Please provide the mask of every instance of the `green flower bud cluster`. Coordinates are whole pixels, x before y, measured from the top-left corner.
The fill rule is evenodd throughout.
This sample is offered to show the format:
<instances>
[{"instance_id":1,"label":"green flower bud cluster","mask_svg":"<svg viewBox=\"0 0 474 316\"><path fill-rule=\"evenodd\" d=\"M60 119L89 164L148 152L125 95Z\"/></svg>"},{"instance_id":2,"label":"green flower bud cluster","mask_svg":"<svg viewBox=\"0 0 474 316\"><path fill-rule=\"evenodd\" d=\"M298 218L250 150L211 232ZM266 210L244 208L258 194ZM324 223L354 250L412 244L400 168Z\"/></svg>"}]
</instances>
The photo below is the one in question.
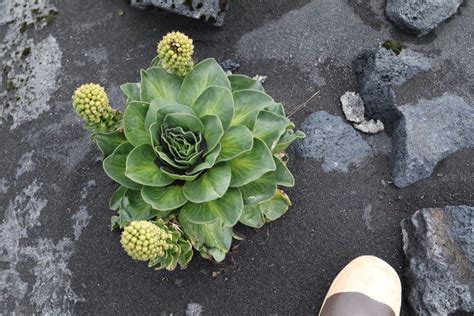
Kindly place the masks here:
<instances>
[{"instance_id":1,"label":"green flower bud cluster","mask_svg":"<svg viewBox=\"0 0 474 316\"><path fill-rule=\"evenodd\" d=\"M72 98L73 100L73 107L78 115L87 122L87 128L97 131L107 131L112 130L121 122L121 113L110 106L108 98L104 88L97 84L90 83L82 85L76 90Z\"/></svg>"},{"instance_id":2,"label":"green flower bud cluster","mask_svg":"<svg viewBox=\"0 0 474 316\"><path fill-rule=\"evenodd\" d=\"M164 257L167 251L170 250L176 251L177 246L171 242L172 234L165 229L159 227L153 223L145 221L133 221L122 231L121 242L122 246L129 256L138 261L148 261L153 260L159 257Z\"/></svg>"},{"instance_id":3,"label":"green flower bud cluster","mask_svg":"<svg viewBox=\"0 0 474 316\"><path fill-rule=\"evenodd\" d=\"M194 63L192 58L194 51L193 40L188 37L184 34L180 32L171 32L164 36L158 45L157 51L160 59L161 66L169 72L181 76L185 76L192 68Z\"/></svg>"}]
</instances>

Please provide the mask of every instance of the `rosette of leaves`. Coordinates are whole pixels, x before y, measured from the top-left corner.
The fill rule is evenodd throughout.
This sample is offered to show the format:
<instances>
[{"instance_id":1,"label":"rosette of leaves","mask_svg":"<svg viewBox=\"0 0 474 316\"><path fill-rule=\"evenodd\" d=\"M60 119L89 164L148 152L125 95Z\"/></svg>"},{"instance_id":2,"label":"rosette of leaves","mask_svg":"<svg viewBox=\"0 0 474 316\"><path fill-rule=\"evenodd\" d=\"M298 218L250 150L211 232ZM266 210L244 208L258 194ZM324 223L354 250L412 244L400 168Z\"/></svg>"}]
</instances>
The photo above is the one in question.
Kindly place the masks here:
<instances>
[{"instance_id":1,"label":"rosette of leaves","mask_svg":"<svg viewBox=\"0 0 474 316\"><path fill-rule=\"evenodd\" d=\"M96 133L94 138L104 154L103 166L107 174L121 185L111 199L111 208L119 213L113 220L113 225L122 227L132 221L159 218L179 224L187 238L203 257L221 261L229 250L233 235L232 228L239 222L254 227L260 227L265 223L281 217L287 210L290 203L288 197L277 188L294 186L294 177L279 157L294 140L305 137L303 133L294 130L295 126L286 116L283 106L266 94L260 82L242 75L226 75L214 59L208 59L199 63L184 77L168 73L154 61L149 69L141 71L141 82L124 84L122 89L127 98L127 106L123 118L123 134L119 131L110 134Z\"/></svg>"}]
</instances>

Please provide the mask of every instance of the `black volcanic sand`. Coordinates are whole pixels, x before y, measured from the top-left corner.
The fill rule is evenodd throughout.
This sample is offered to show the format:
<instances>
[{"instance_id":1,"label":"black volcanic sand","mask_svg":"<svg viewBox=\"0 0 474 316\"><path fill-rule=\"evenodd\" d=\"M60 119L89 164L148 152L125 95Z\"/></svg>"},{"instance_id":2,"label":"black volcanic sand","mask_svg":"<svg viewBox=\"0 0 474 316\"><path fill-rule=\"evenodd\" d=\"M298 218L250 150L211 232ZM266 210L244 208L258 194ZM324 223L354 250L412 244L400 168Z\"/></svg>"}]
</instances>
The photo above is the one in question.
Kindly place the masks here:
<instances>
[{"instance_id":1,"label":"black volcanic sand","mask_svg":"<svg viewBox=\"0 0 474 316\"><path fill-rule=\"evenodd\" d=\"M290 166L296 178L296 187L286 190L294 205L284 217L258 230L238 226L235 231L245 239L233 243L234 248L223 263L217 264L195 257L187 270L168 272L157 272L133 261L121 249L118 232L111 233L108 200L116 187L102 170L98 150L87 142L88 136L71 112L70 97L79 83L96 82L105 86L115 107L123 107L124 101L117 88L121 83L139 80L139 69L146 67L155 55L156 44L166 32L177 30L184 32L194 39L197 60L212 57L221 60L230 58L242 65L238 73L268 75L265 87L268 93L284 104L290 114L316 92L321 92L291 117L299 127L310 113L322 110L342 117L339 98L345 91L355 91L355 81L350 62L364 50L373 48L388 38L400 39L413 49L438 56L441 63L435 77L424 75L425 81L417 81L415 94L407 84L403 101L410 102L420 95L429 98L450 92L470 98L474 96L472 21L474 17L474 3L466 3L459 13L433 33L422 39L398 32L386 19L383 13L384 0L364 1L349 5L344 1L323 0L265 1L231 0L225 27L219 28L157 10L138 10L128 7L125 0L54 1L59 12L52 24L37 32L29 30L38 41L50 35L55 37L62 52L62 67L57 82L57 90L49 101L51 108L37 119L11 130L9 120L0 125L0 150L2 158L2 174L9 188L0 198L0 210L6 210L25 187L34 181L42 184L39 195L48 201L39 218L41 225L29 230L20 243L25 247L43 238L58 242L64 238L73 238L71 217L83 204L91 218L78 240L73 243L73 251L65 269L72 273L65 278L70 284L59 290L66 303L50 303L63 313L92 314L184 314L189 303L201 304L204 314L304 315L317 313L332 279L355 256L371 254L386 260L403 276L404 262L400 221L420 208L453 205L474 205L474 150L461 150L440 163L431 177L399 190L391 184L390 140L382 135L362 137L377 148L374 155L346 172L324 172L321 161L301 158L290 148ZM4 290L3 297L9 298L3 311L39 312L38 307L48 305L33 302L36 277L33 269L40 266L35 260L26 260L15 268L23 281L28 284L27 295L17 301ZM34 169L17 179L15 170L22 155L33 150ZM81 198L81 192L90 180L96 181L86 198ZM71 291L81 299L67 304ZM403 302L403 315L411 314L408 304ZM0 269L7 269L8 264L1 261ZM444 90L433 89L433 82ZM450 80L454 77L466 80Z\"/></svg>"}]
</instances>

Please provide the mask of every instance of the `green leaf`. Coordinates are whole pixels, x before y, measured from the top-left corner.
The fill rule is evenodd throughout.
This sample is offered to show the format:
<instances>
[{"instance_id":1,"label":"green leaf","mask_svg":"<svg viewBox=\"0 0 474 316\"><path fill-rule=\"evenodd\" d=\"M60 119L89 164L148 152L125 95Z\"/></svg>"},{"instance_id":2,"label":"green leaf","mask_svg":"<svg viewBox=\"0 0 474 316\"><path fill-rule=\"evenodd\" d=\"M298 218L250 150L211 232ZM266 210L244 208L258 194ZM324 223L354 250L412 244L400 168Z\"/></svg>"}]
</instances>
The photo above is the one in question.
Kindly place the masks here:
<instances>
[{"instance_id":1,"label":"green leaf","mask_svg":"<svg viewBox=\"0 0 474 316\"><path fill-rule=\"evenodd\" d=\"M238 91L241 90L256 90L264 92L264 89L259 80L253 79L247 76L239 74L228 75L229 80L231 84L232 92Z\"/></svg>"},{"instance_id":2,"label":"green leaf","mask_svg":"<svg viewBox=\"0 0 474 316\"><path fill-rule=\"evenodd\" d=\"M280 191L277 191L272 199L255 205L246 205L239 220L243 224L252 227L256 228L260 228L267 222L273 221L279 218L284 215L287 211L291 203L289 199L285 194Z\"/></svg>"},{"instance_id":3,"label":"green leaf","mask_svg":"<svg viewBox=\"0 0 474 316\"><path fill-rule=\"evenodd\" d=\"M229 161L228 163L232 171L232 178L230 186L233 187L239 187L257 179L267 172L276 170L276 166L270 151L264 142L258 139L254 139L253 148L249 151L242 154Z\"/></svg>"},{"instance_id":4,"label":"green leaf","mask_svg":"<svg viewBox=\"0 0 474 316\"><path fill-rule=\"evenodd\" d=\"M130 102L125 111L123 120L124 128L124 132L127 139L132 145L136 147L143 144L151 144L149 133L145 125L145 118L150 104L143 102Z\"/></svg>"},{"instance_id":5,"label":"green leaf","mask_svg":"<svg viewBox=\"0 0 474 316\"><path fill-rule=\"evenodd\" d=\"M120 88L127 98L127 103L135 101L140 101L140 83L128 83L121 85Z\"/></svg>"},{"instance_id":6,"label":"green leaf","mask_svg":"<svg viewBox=\"0 0 474 316\"><path fill-rule=\"evenodd\" d=\"M252 149L253 143L253 136L251 132L247 127L243 126L233 126L225 133L220 142L222 149L218 158L217 162L223 161L227 161L243 153L248 151Z\"/></svg>"},{"instance_id":7,"label":"green leaf","mask_svg":"<svg viewBox=\"0 0 474 316\"><path fill-rule=\"evenodd\" d=\"M158 54L157 56L155 56L152 60L150 64L150 67L149 68L155 67L159 67L160 65L160 59Z\"/></svg>"},{"instance_id":8,"label":"green leaf","mask_svg":"<svg viewBox=\"0 0 474 316\"><path fill-rule=\"evenodd\" d=\"M196 100L192 106L193 109L200 118L207 115L215 115L219 118L222 123L223 129L226 130L228 129L232 120L234 105L233 95L230 90L224 87L218 86L211 86L206 89Z\"/></svg>"},{"instance_id":9,"label":"green leaf","mask_svg":"<svg viewBox=\"0 0 474 316\"><path fill-rule=\"evenodd\" d=\"M183 206L180 213L184 215L188 220L196 224L205 224L213 222L218 219L219 219L222 225L230 227L234 226L238 221L242 211L243 205L242 195L239 190L235 188L231 188L220 198L215 200L199 204L189 202Z\"/></svg>"},{"instance_id":10,"label":"green leaf","mask_svg":"<svg viewBox=\"0 0 474 316\"><path fill-rule=\"evenodd\" d=\"M183 193L183 187L178 185L172 185L164 187L154 187L144 186L141 192L143 199L155 209L162 211L167 211L176 209L184 205L187 201Z\"/></svg>"},{"instance_id":11,"label":"green leaf","mask_svg":"<svg viewBox=\"0 0 474 316\"><path fill-rule=\"evenodd\" d=\"M157 99L172 101L178 101L178 94L182 83L182 79L178 76L171 74L167 72L163 69L159 67L154 67L146 70L141 70L141 85L140 100L146 102L150 103L152 100Z\"/></svg>"},{"instance_id":12,"label":"green leaf","mask_svg":"<svg viewBox=\"0 0 474 316\"><path fill-rule=\"evenodd\" d=\"M234 115L230 126L244 125L253 130L257 116L260 110L274 103L273 99L265 93L259 91L253 90L242 90L234 92Z\"/></svg>"},{"instance_id":13,"label":"green leaf","mask_svg":"<svg viewBox=\"0 0 474 316\"><path fill-rule=\"evenodd\" d=\"M165 116L163 121L163 125L167 128L178 127L182 127L184 131L188 131L199 132L204 133L204 126L199 118L191 114L185 113L173 113Z\"/></svg>"},{"instance_id":14,"label":"green leaf","mask_svg":"<svg viewBox=\"0 0 474 316\"><path fill-rule=\"evenodd\" d=\"M210 86L220 86L231 89L230 82L222 69L214 59L206 59L195 66L191 72L186 76L179 92L179 102L190 106L193 105L197 98Z\"/></svg>"},{"instance_id":15,"label":"green leaf","mask_svg":"<svg viewBox=\"0 0 474 316\"><path fill-rule=\"evenodd\" d=\"M194 203L202 203L214 200L222 197L226 192L229 186L231 178L231 171L229 166L225 163L216 165L203 174L197 179L191 182L186 182L183 189L186 199Z\"/></svg>"},{"instance_id":16,"label":"green leaf","mask_svg":"<svg viewBox=\"0 0 474 316\"><path fill-rule=\"evenodd\" d=\"M149 128L152 124L156 122L159 126L161 125L165 116L169 114L176 113L187 113L196 116L193 110L188 106L180 104L175 102L157 99L154 99L150 104L150 106L146 116L145 123L146 128Z\"/></svg>"},{"instance_id":17,"label":"green leaf","mask_svg":"<svg viewBox=\"0 0 474 316\"><path fill-rule=\"evenodd\" d=\"M284 108L283 104L279 103L273 103L273 104L265 108L265 110L275 114L278 115L286 117L285 109Z\"/></svg>"},{"instance_id":18,"label":"green leaf","mask_svg":"<svg viewBox=\"0 0 474 316\"><path fill-rule=\"evenodd\" d=\"M109 205L110 209L114 210L118 210L121 204L121 202L125 194L128 189L127 188L123 186L119 186L119 187L114 193L111 198L109 202Z\"/></svg>"},{"instance_id":19,"label":"green leaf","mask_svg":"<svg viewBox=\"0 0 474 316\"><path fill-rule=\"evenodd\" d=\"M191 243L189 241L185 240L180 240L178 244L178 246L180 249L180 254L178 262L182 269L185 269L191 260L193 256L193 252Z\"/></svg>"},{"instance_id":20,"label":"green leaf","mask_svg":"<svg viewBox=\"0 0 474 316\"><path fill-rule=\"evenodd\" d=\"M267 146L271 149L275 147L278 141L288 126L292 124L287 118L267 111L262 111L258 114L255 126L253 131L254 137L258 138L266 143Z\"/></svg>"},{"instance_id":21,"label":"green leaf","mask_svg":"<svg viewBox=\"0 0 474 316\"><path fill-rule=\"evenodd\" d=\"M140 190L128 190L124 196L122 200L121 206L119 210L119 215L122 222L129 222L143 220L149 220L155 217L167 216L162 212L154 209L147 203L143 199Z\"/></svg>"},{"instance_id":22,"label":"green leaf","mask_svg":"<svg viewBox=\"0 0 474 316\"><path fill-rule=\"evenodd\" d=\"M168 167L163 166L159 169L169 177L176 180L189 181L194 181L200 174L200 172L196 172L195 174L188 174L190 175L184 174L179 174L175 172L175 171Z\"/></svg>"},{"instance_id":23,"label":"green leaf","mask_svg":"<svg viewBox=\"0 0 474 316\"><path fill-rule=\"evenodd\" d=\"M303 139L305 138L305 134L303 132L299 131L294 132L291 128L285 131L285 132L281 137L278 142L276 146L273 148L272 152L276 154L282 152L287 149L289 145L293 142L298 139Z\"/></svg>"},{"instance_id":24,"label":"green leaf","mask_svg":"<svg viewBox=\"0 0 474 316\"><path fill-rule=\"evenodd\" d=\"M215 147L219 144L219 142L224 134L224 131L221 122L217 116L213 115L208 115L200 118L204 126L204 138L206 142L207 146L207 154L213 151Z\"/></svg>"},{"instance_id":25,"label":"green leaf","mask_svg":"<svg viewBox=\"0 0 474 316\"><path fill-rule=\"evenodd\" d=\"M133 181L126 176L125 177L126 162L128 154L132 151L134 147L128 142L125 142L118 146L113 153L106 158L103 162L103 168L107 175L115 181L124 186L130 189L135 190L141 190L141 185Z\"/></svg>"},{"instance_id":26,"label":"green leaf","mask_svg":"<svg viewBox=\"0 0 474 316\"><path fill-rule=\"evenodd\" d=\"M228 227L222 227L220 221L216 220L217 221L207 224L197 224L193 223L184 215L180 212L179 220L184 232L193 245L200 253L205 258L209 258L212 256L214 260L219 262L223 260L225 255L230 249L232 238L232 228Z\"/></svg>"},{"instance_id":27,"label":"green leaf","mask_svg":"<svg viewBox=\"0 0 474 316\"><path fill-rule=\"evenodd\" d=\"M134 181L143 185L157 187L162 187L168 185L174 181L164 174L156 164L155 161L157 157L152 147L148 144L144 144L133 149L126 160L126 168L125 175Z\"/></svg>"},{"instance_id":28,"label":"green leaf","mask_svg":"<svg viewBox=\"0 0 474 316\"><path fill-rule=\"evenodd\" d=\"M102 153L104 159L108 157L119 145L127 141L124 134L118 131L115 131L110 133L102 133L98 132L93 134L92 138L96 143Z\"/></svg>"},{"instance_id":29,"label":"green leaf","mask_svg":"<svg viewBox=\"0 0 474 316\"><path fill-rule=\"evenodd\" d=\"M186 174L191 175L201 171L207 169L211 168L215 163L218 156L221 150L221 147L219 143L214 149L213 151L209 152L208 153L205 158L203 162L197 165L190 171L186 171Z\"/></svg>"},{"instance_id":30,"label":"green leaf","mask_svg":"<svg viewBox=\"0 0 474 316\"><path fill-rule=\"evenodd\" d=\"M282 185L288 187L294 186L294 179L291 173L281 160L273 156L276 166L276 170L265 173L263 176L252 182L242 186L239 189L241 190L245 205L254 205L270 199L274 196L278 185Z\"/></svg>"}]
</instances>

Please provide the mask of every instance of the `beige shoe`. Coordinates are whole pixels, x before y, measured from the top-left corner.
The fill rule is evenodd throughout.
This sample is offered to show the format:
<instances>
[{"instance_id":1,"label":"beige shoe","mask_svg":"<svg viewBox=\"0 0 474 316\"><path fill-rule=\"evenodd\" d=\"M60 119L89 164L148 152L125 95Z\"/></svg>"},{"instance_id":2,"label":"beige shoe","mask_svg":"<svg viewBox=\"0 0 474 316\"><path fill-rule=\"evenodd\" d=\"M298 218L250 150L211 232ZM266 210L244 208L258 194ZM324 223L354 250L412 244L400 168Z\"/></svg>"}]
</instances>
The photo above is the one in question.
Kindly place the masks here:
<instances>
[{"instance_id":1,"label":"beige shoe","mask_svg":"<svg viewBox=\"0 0 474 316\"><path fill-rule=\"evenodd\" d=\"M321 316L399 316L401 305L401 283L398 275L394 269L383 260L373 256L362 256L355 259L345 266L333 281L324 301L319 314Z\"/></svg>"}]
</instances>

